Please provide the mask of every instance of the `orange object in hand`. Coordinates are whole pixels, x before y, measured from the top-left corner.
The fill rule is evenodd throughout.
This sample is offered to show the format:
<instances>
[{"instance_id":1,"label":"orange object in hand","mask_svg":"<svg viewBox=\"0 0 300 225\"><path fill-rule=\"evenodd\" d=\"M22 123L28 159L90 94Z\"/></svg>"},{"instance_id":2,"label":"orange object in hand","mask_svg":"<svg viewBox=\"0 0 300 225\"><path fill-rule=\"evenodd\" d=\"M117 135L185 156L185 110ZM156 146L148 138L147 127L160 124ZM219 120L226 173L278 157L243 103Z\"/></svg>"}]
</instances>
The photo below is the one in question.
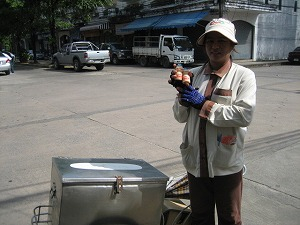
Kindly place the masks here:
<instances>
[{"instance_id":1,"label":"orange object in hand","mask_svg":"<svg viewBox=\"0 0 300 225\"><path fill-rule=\"evenodd\" d=\"M174 67L176 72L175 73L175 80L182 80L183 72L183 67L180 65L173 64L175 65L173 65Z\"/></svg>"},{"instance_id":2,"label":"orange object in hand","mask_svg":"<svg viewBox=\"0 0 300 225\"><path fill-rule=\"evenodd\" d=\"M176 75L175 80L182 80L183 76L182 72L181 71L177 71L175 75L175 77Z\"/></svg>"},{"instance_id":3,"label":"orange object in hand","mask_svg":"<svg viewBox=\"0 0 300 225\"><path fill-rule=\"evenodd\" d=\"M182 78L182 82L186 85L189 85L191 81L189 73L189 71L184 71Z\"/></svg>"}]
</instances>

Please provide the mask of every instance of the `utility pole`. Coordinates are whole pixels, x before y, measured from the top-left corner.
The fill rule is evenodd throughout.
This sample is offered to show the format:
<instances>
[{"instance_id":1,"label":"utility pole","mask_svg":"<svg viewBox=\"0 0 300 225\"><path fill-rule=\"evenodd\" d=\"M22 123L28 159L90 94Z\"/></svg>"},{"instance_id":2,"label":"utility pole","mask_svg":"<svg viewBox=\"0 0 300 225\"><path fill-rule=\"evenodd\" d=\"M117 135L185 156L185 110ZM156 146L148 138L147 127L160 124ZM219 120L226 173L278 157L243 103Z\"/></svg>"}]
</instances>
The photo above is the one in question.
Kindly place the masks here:
<instances>
[{"instance_id":1,"label":"utility pole","mask_svg":"<svg viewBox=\"0 0 300 225\"><path fill-rule=\"evenodd\" d=\"M219 18L223 18L223 13L225 4L225 0L218 0L219 4Z\"/></svg>"}]
</instances>

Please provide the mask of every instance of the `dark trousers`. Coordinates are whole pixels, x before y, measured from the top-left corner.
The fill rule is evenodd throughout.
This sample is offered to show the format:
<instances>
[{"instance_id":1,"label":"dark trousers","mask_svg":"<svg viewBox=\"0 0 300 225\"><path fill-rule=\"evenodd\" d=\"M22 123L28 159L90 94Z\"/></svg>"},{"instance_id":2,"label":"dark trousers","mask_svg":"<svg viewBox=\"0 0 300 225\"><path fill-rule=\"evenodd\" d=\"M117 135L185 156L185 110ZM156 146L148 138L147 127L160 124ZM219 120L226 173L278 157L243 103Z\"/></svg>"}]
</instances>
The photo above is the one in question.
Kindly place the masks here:
<instances>
[{"instance_id":1,"label":"dark trousers","mask_svg":"<svg viewBox=\"0 0 300 225\"><path fill-rule=\"evenodd\" d=\"M10 63L11 65L11 72L14 73L14 59L12 59Z\"/></svg>"},{"instance_id":2,"label":"dark trousers","mask_svg":"<svg viewBox=\"0 0 300 225\"><path fill-rule=\"evenodd\" d=\"M242 171L235 174L223 176L216 176L213 178L209 178L205 177L197 178L192 175L188 173L189 187L191 205L192 213L192 225L215 225L215 206L217 210L218 220L218 225L241 225L241 209L242 187Z\"/></svg>"}]
</instances>

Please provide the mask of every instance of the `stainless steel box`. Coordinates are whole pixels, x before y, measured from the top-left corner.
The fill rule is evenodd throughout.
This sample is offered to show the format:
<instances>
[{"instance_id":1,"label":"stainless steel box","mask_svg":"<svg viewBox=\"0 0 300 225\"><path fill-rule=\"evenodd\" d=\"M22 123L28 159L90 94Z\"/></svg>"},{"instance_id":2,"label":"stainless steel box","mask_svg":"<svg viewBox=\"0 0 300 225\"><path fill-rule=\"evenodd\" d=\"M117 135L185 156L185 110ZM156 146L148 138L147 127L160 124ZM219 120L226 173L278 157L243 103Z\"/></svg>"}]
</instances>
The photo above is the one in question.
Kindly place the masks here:
<instances>
[{"instance_id":1,"label":"stainless steel box","mask_svg":"<svg viewBox=\"0 0 300 225\"><path fill-rule=\"evenodd\" d=\"M159 225L161 216L166 186L168 177L154 167L142 160L126 159L77 158L68 158L54 157L52 160L51 187L49 201L51 206L49 209L49 219L53 225Z\"/></svg>"}]
</instances>

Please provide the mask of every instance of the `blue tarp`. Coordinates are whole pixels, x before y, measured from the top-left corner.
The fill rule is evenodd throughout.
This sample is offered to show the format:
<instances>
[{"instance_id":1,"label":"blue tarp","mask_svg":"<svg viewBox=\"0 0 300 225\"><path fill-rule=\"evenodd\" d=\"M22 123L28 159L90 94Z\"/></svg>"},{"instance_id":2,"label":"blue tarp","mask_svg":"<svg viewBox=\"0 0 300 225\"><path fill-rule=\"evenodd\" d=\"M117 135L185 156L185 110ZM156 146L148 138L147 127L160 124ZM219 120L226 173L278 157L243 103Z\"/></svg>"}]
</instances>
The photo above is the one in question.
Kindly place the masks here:
<instances>
[{"instance_id":1,"label":"blue tarp","mask_svg":"<svg viewBox=\"0 0 300 225\"><path fill-rule=\"evenodd\" d=\"M188 27L195 26L197 22L203 18L207 15L208 15L208 11L204 11L198 12L200 11L196 12L192 12L173 14L160 16L141 18L135 20L127 25L123 28L120 30L125 31L130 31L141 30L154 29L173 28Z\"/></svg>"},{"instance_id":2,"label":"blue tarp","mask_svg":"<svg viewBox=\"0 0 300 225\"><path fill-rule=\"evenodd\" d=\"M145 30L153 28L153 25L159 21L162 17L163 16L154 16L156 17L151 17L141 18L137 19L125 26L126 27L121 28L122 31L130 31L141 30Z\"/></svg>"},{"instance_id":3,"label":"blue tarp","mask_svg":"<svg viewBox=\"0 0 300 225\"><path fill-rule=\"evenodd\" d=\"M154 26L153 29L173 28L190 27L195 26L198 21L205 17L209 13L206 11L202 11L200 12L193 12L174 14L166 15L161 18Z\"/></svg>"}]
</instances>

